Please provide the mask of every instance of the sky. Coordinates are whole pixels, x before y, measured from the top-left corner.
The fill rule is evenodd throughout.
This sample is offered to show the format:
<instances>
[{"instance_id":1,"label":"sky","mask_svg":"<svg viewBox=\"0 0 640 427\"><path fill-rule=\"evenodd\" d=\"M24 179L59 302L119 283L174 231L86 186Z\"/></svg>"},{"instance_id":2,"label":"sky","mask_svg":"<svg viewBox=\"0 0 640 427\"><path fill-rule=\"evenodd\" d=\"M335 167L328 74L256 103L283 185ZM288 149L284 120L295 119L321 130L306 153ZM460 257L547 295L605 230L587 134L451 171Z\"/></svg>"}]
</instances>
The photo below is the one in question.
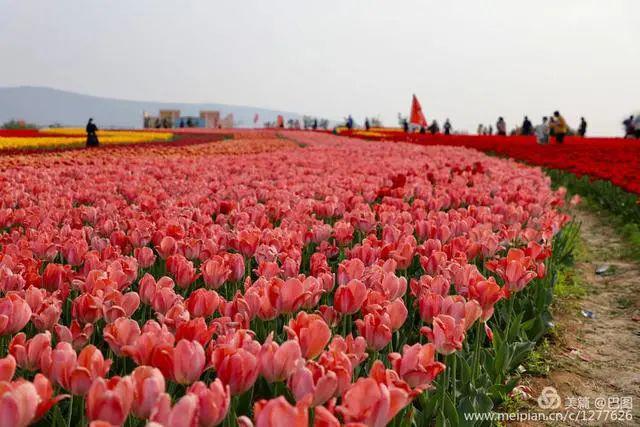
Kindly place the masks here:
<instances>
[{"instance_id":1,"label":"sky","mask_svg":"<svg viewBox=\"0 0 640 427\"><path fill-rule=\"evenodd\" d=\"M454 128L475 132L479 123L494 124L498 116L504 116L510 128L521 122L525 113L535 122L558 109L575 128L580 116L586 117L591 135L621 135L621 120L640 109L640 0L434 1L420 0L270 0L217 1L113 0L106 2L82 0L0 0L0 86L36 85L122 99L179 102L212 102L280 109L338 119L350 114L361 123L365 116L378 116L387 125L397 125L397 113L408 115L412 93L419 97L427 120L450 118Z\"/></svg>"}]
</instances>

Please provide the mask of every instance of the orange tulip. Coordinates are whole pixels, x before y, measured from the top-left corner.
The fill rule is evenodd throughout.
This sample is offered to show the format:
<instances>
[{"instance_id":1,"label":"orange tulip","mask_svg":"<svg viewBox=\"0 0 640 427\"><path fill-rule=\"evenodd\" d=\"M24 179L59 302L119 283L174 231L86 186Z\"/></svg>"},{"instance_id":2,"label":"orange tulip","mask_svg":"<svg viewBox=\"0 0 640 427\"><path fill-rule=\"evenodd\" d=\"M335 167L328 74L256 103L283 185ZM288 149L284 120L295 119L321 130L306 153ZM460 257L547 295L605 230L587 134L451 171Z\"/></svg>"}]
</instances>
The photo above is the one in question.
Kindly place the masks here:
<instances>
[{"instance_id":1,"label":"orange tulip","mask_svg":"<svg viewBox=\"0 0 640 427\"><path fill-rule=\"evenodd\" d=\"M309 314L305 312L299 312L295 318L290 320L288 326L284 326L289 339L297 339L300 345L302 352L302 356L308 359L312 359L318 356L323 350L329 341L331 336L331 332L328 326L321 316L316 314Z\"/></svg>"}]
</instances>

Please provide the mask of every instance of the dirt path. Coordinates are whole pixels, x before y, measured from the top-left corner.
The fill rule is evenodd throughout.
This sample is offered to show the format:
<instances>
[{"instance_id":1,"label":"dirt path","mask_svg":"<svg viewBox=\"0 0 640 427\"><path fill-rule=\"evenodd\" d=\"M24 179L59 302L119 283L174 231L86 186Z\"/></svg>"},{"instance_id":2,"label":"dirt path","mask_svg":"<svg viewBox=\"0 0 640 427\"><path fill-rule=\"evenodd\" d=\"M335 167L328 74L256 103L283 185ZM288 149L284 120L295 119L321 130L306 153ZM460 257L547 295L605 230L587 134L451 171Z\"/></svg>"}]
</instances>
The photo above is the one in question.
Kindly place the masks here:
<instances>
[{"instance_id":1,"label":"dirt path","mask_svg":"<svg viewBox=\"0 0 640 427\"><path fill-rule=\"evenodd\" d=\"M596 411L591 422L548 423L554 425L640 425L640 320L640 265L623 258L624 244L613 229L592 213L578 209L574 215L582 224L583 253L576 262L576 277L586 287L586 295L571 301L562 301L554 306L554 319L557 331L549 352L551 369L547 377L529 377L523 382L531 387L534 398L529 400L526 405L532 410L537 410L536 398L544 387L550 386L555 388L565 404L570 397L589 398L589 409L585 409L585 417L592 417L590 410ZM612 405L616 405L615 398L632 397L634 420L622 423L604 419L604 410L597 421L596 398L614 398ZM605 264L611 266L605 275L595 275L596 269ZM594 312L594 318L585 317L581 310ZM610 406L607 400L605 410ZM580 402L576 399L572 402L576 404Z\"/></svg>"}]
</instances>

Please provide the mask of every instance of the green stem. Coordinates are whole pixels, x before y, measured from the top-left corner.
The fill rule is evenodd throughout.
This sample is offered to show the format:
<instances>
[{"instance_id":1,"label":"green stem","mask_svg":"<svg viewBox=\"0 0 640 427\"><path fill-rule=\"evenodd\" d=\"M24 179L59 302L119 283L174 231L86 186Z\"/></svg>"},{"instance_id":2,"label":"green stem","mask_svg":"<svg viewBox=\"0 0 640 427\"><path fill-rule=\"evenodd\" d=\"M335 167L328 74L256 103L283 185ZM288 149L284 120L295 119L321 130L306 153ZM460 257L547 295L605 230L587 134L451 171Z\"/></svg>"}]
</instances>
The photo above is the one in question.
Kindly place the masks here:
<instances>
[{"instance_id":1,"label":"green stem","mask_svg":"<svg viewBox=\"0 0 640 427\"><path fill-rule=\"evenodd\" d=\"M480 321L478 321L476 327L475 346L473 363L472 372L472 381L475 387L477 383L477 378L479 365L481 346L483 340L482 329L482 325Z\"/></svg>"},{"instance_id":2,"label":"green stem","mask_svg":"<svg viewBox=\"0 0 640 427\"><path fill-rule=\"evenodd\" d=\"M450 356L453 358L452 365L452 373L451 377L452 391L452 399L454 407L456 407L456 390L457 362L457 358L456 353L454 353Z\"/></svg>"},{"instance_id":3,"label":"green stem","mask_svg":"<svg viewBox=\"0 0 640 427\"><path fill-rule=\"evenodd\" d=\"M69 413L67 421L67 426L70 427L71 427L72 424L71 423L73 412L74 400L74 396L72 393L71 396L69 406Z\"/></svg>"}]
</instances>

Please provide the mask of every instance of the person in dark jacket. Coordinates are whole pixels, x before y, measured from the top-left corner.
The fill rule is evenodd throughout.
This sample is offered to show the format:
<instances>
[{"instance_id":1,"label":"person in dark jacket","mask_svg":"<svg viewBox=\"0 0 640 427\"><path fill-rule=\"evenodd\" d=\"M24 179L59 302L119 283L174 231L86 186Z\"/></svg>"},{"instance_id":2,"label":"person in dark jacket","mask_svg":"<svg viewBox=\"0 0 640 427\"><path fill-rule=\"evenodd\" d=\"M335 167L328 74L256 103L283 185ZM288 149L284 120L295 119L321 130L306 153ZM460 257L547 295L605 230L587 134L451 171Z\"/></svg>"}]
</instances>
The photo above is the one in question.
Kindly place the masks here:
<instances>
[{"instance_id":1,"label":"person in dark jacket","mask_svg":"<svg viewBox=\"0 0 640 427\"><path fill-rule=\"evenodd\" d=\"M99 141L96 133L98 130L97 126L93 123L93 119L91 118L90 118L86 126L86 131L87 135L86 144L87 147L95 147L99 146Z\"/></svg>"},{"instance_id":2,"label":"person in dark jacket","mask_svg":"<svg viewBox=\"0 0 640 427\"><path fill-rule=\"evenodd\" d=\"M452 126L449 119L447 118L443 126L445 136L446 135L450 135Z\"/></svg>"},{"instance_id":3,"label":"person in dark jacket","mask_svg":"<svg viewBox=\"0 0 640 427\"><path fill-rule=\"evenodd\" d=\"M497 134L501 136L506 136L506 123L503 118L504 117L499 117L497 122L496 125Z\"/></svg>"},{"instance_id":4,"label":"person in dark jacket","mask_svg":"<svg viewBox=\"0 0 640 427\"><path fill-rule=\"evenodd\" d=\"M428 129L432 135L434 135L440 132L440 129L438 124L436 120L433 120L431 124L428 128Z\"/></svg>"},{"instance_id":5,"label":"person in dark jacket","mask_svg":"<svg viewBox=\"0 0 640 427\"><path fill-rule=\"evenodd\" d=\"M533 129L531 121L529 120L527 116L525 116L524 119L521 130L521 134L524 135L531 135Z\"/></svg>"},{"instance_id":6,"label":"person in dark jacket","mask_svg":"<svg viewBox=\"0 0 640 427\"><path fill-rule=\"evenodd\" d=\"M581 117L581 120L578 129L578 135L581 137L585 137L587 129L587 123L584 117Z\"/></svg>"}]
</instances>

